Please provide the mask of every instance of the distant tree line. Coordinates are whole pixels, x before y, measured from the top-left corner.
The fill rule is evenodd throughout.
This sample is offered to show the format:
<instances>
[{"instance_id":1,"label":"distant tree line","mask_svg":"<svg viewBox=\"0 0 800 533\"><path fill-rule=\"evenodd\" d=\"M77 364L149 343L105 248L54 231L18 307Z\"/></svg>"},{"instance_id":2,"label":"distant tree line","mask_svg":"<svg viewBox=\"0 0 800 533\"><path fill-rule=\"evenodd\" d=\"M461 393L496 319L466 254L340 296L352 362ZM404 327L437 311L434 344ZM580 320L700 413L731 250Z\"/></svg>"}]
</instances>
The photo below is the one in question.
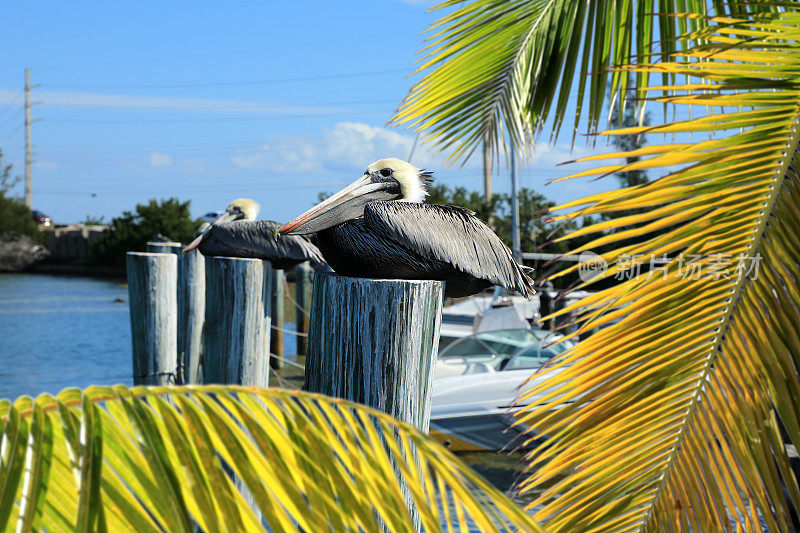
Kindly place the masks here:
<instances>
[{"instance_id":1,"label":"distant tree line","mask_svg":"<svg viewBox=\"0 0 800 533\"><path fill-rule=\"evenodd\" d=\"M12 174L13 166L3 161L3 153L0 149L0 238L5 234L12 233L25 235L42 244L47 244L49 240L49 234L38 229L38 225L34 220L32 212L25 204L21 198L11 197L10 190L19 183L21 178Z\"/></svg>"},{"instance_id":2,"label":"distant tree line","mask_svg":"<svg viewBox=\"0 0 800 533\"><path fill-rule=\"evenodd\" d=\"M145 251L147 242L162 234L176 242L189 243L200 226L200 221L192 218L189 211L190 201L182 202L175 198L165 200L151 200L146 204L137 204L135 212L126 211L119 217L113 218L108 228L100 238L93 242L91 250L92 262L98 264L123 266L125 262L125 254L129 251Z\"/></svg>"}]
</instances>

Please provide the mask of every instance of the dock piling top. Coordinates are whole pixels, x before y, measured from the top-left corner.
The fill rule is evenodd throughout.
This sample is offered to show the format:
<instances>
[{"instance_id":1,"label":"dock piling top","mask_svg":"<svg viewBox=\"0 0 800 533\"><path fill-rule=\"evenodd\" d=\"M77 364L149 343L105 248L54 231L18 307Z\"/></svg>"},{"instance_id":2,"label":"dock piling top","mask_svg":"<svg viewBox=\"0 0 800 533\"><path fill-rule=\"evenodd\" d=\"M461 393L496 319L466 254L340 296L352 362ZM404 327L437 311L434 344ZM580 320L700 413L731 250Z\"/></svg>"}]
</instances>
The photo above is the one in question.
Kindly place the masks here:
<instances>
[{"instance_id":1,"label":"dock piling top","mask_svg":"<svg viewBox=\"0 0 800 533\"><path fill-rule=\"evenodd\" d=\"M180 254L183 246L180 242L148 242L146 246L147 246L147 252L154 253L165 253Z\"/></svg>"},{"instance_id":2,"label":"dock piling top","mask_svg":"<svg viewBox=\"0 0 800 533\"><path fill-rule=\"evenodd\" d=\"M318 272L315 276L311 309L306 368L306 389L364 404L385 412L400 420L414 425L424 432L428 431L433 373L437 355L443 293L443 284L437 281L376 280L342 277L335 274Z\"/></svg>"}]
</instances>

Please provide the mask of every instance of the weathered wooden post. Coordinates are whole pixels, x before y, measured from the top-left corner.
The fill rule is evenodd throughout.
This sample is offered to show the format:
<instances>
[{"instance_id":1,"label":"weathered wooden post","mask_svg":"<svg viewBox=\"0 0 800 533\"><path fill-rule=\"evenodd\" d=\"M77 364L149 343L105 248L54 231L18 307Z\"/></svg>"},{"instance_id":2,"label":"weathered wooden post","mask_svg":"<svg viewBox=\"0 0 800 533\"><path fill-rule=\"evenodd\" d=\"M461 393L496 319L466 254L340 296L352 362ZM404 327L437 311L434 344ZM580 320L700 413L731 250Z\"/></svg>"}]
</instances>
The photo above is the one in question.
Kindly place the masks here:
<instances>
[{"instance_id":1,"label":"weathered wooden post","mask_svg":"<svg viewBox=\"0 0 800 533\"><path fill-rule=\"evenodd\" d=\"M424 433L429 430L431 396L438 346L444 285L438 281L376 280L342 277L335 274L316 272L314 281L306 362L305 389L361 403L387 413L397 419L414 425ZM409 489L396 469L412 520L419 532L421 526Z\"/></svg>"},{"instance_id":2,"label":"weathered wooden post","mask_svg":"<svg viewBox=\"0 0 800 533\"><path fill-rule=\"evenodd\" d=\"M204 316L205 288L204 261L203 257L197 249L186 254L182 253L183 244L176 242L147 242L147 251L154 253L170 253L178 255L177 299L178 326L177 330L178 378L178 383L191 384L202 383L202 375L199 370L201 338Z\"/></svg>"},{"instance_id":3,"label":"weathered wooden post","mask_svg":"<svg viewBox=\"0 0 800 533\"><path fill-rule=\"evenodd\" d=\"M428 432L432 381L438 347L443 291L443 283L436 281L376 280L342 277L334 274L317 272L315 276L311 309L305 379L305 386L307 390L362 403L387 413L400 420L414 425L424 432Z\"/></svg>"},{"instance_id":4,"label":"weathered wooden post","mask_svg":"<svg viewBox=\"0 0 800 533\"><path fill-rule=\"evenodd\" d=\"M202 366L203 384L238 384L264 387L268 386L269 368L270 310L271 283L272 277L270 263L256 259L205 257L205 323L203 329L203 347Z\"/></svg>"},{"instance_id":5,"label":"weathered wooden post","mask_svg":"<svg viewBox=\"0 0 800 533\"><path fill-rule=\"evenodd\" d=\"M133 355L133 380L135 385L158 385L175 384L177 375L177 257L173 254L128 252L126 260Z\"/></svg>"},{"instance_id":6,"label":"weathered wooden post","mask_svg":"<svg viewBox=\"0 0 800 533\"><path fill-rule=\"evenodd\" d=\"M270 357L270 366L275 369L279 369L283 367L281 359L284 354L283 334L284 320L284 271L279 269L272 269L272 297L271 302L272 318L272 322L270 342L270 353L279 357Z\"/></svg>"},{"instance_id":7,"label":"weathered wooden post","mask_svg":"<svg viewBox=\"0 0 800 533\"><path fill-rule=\"evenodd\" d=\"M147 252L152 253L172 253L177 255L180 254L182 248L182 244L178 242L147 242Z\"/></svg>"},{"instance_id":8,"label":"weathered wooden post","mask_svg":"<svg viewBox=\"0 0 800 533\"><path fill-rule=\"evenodd\" d=\"M297 355L307 355L309 324L309 318L312 290L312 269L309 262L303 262L295 267L296 316L297 346Z\"/></svg>"},{"instance_id":9,"label":"weathered wooden post","mask_svg":"<svg viewBox=\"0 0 800 533\"><path fill-rule=\"evenodd\" d=\"M177 304L178 318L177 345L182 384L195 384L202 383L202 372L200 368L202 337L205 309L205 257L196 249L178 256L178 300Z\"/></svg>"}]
</instances>

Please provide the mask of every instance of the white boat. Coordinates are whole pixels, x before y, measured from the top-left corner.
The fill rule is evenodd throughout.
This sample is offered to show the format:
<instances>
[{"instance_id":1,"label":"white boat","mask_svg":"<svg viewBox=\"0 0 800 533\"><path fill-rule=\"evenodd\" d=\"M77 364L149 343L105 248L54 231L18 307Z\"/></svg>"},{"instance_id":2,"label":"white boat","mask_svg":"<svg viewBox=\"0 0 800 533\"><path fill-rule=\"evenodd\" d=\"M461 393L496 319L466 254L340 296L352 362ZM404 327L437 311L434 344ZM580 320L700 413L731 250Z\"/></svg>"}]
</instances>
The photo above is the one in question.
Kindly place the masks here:
<instances>
[{"instance_id":1,"label":"white boat","mask_svg":"<svg viewBox=\"0 0 800 533\"><path fill-rule=\"evenodd\" d=\"M527 328L539 325L540 315L540 291L529 300L521 296L509 294L498 286L493 293L481 293L444 308L442 314L442 321L440 331L440 349L457 339L482 331ZM590 293L586 291L577 291L568 294L564 299L564 306L569 305ZM560 296L558 292L548 290L548 294L553 301Z\"/></svg>"},{"instance_id":2,"label":"white boat","mask_svg":"<svg viewBox=\"0 0 800 533\"><path fill-rule=\"evenodd\" d=\"M489 319L482 329L509 329L529 327L531 323L538 320L539 301L537 296L530 300L520 296L508 296L500 289L496 289L492 294L485 293L476 295L444 308L442 314L442 321L440 331L440 348L446 346L454 340L477 332L485 318ZM514 311L511 313L506 312L510 307Z\"/></svg>"},{"instance_id":3,"label":"white boat","mask_svg":"<svg viewBox=\"0 0 800 533\"><path fill-rule=\"evenodd\" d=\"M461 338L442 350L437 364L433 390L430 435L453 451L493 451L505 449L528 448L536 443L520 437L526 426L513 424L517 421L511 412L515 399L524 391L541 382L553 373L542 370L526 383L530 377L553 357L572 344L568 341L550 346L561 337L545 330L523 328L487 331Z\"/></svg>"}]
</instances>

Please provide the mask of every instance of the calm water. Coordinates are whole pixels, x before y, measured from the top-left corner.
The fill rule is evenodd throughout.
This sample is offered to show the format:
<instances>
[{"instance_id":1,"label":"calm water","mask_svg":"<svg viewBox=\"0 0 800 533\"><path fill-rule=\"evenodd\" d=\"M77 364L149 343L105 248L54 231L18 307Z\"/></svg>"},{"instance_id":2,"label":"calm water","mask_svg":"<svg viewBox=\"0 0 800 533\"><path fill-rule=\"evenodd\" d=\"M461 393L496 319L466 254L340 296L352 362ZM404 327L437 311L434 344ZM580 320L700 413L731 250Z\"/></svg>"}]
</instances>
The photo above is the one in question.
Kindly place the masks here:
<instances>
[{"instance_id":1,"label":"calm water","mask_svg":"<svg viewBox=\"0 0 800 533\"><path fill-rule=\"evenodd\" d=\"M55 394L67 387L85 387L92 385L132 384L132 360L127 288L118 282L86 278L23 274L0 274L0 398L12 399L22 395L35 396L44 392ZM287 352L296 350L296 338L290 334L284 334L284 344ZM285 328L294 330L294 324L286 323Z\"/></svg>"},{"instance_id":2,"label":"calm water","mask_svg":"<svg viewBox=\"0 0 800 533\"><path fill-rule=\"evenodd\" d=\"M0 274L0 398L15 398L21 395L37 395L43 392L56 393L67 387L85 387L92 384L131 384L131 347L127 289L118 283L84 278L22 274Z\"/></svg>"}]
</instances>

